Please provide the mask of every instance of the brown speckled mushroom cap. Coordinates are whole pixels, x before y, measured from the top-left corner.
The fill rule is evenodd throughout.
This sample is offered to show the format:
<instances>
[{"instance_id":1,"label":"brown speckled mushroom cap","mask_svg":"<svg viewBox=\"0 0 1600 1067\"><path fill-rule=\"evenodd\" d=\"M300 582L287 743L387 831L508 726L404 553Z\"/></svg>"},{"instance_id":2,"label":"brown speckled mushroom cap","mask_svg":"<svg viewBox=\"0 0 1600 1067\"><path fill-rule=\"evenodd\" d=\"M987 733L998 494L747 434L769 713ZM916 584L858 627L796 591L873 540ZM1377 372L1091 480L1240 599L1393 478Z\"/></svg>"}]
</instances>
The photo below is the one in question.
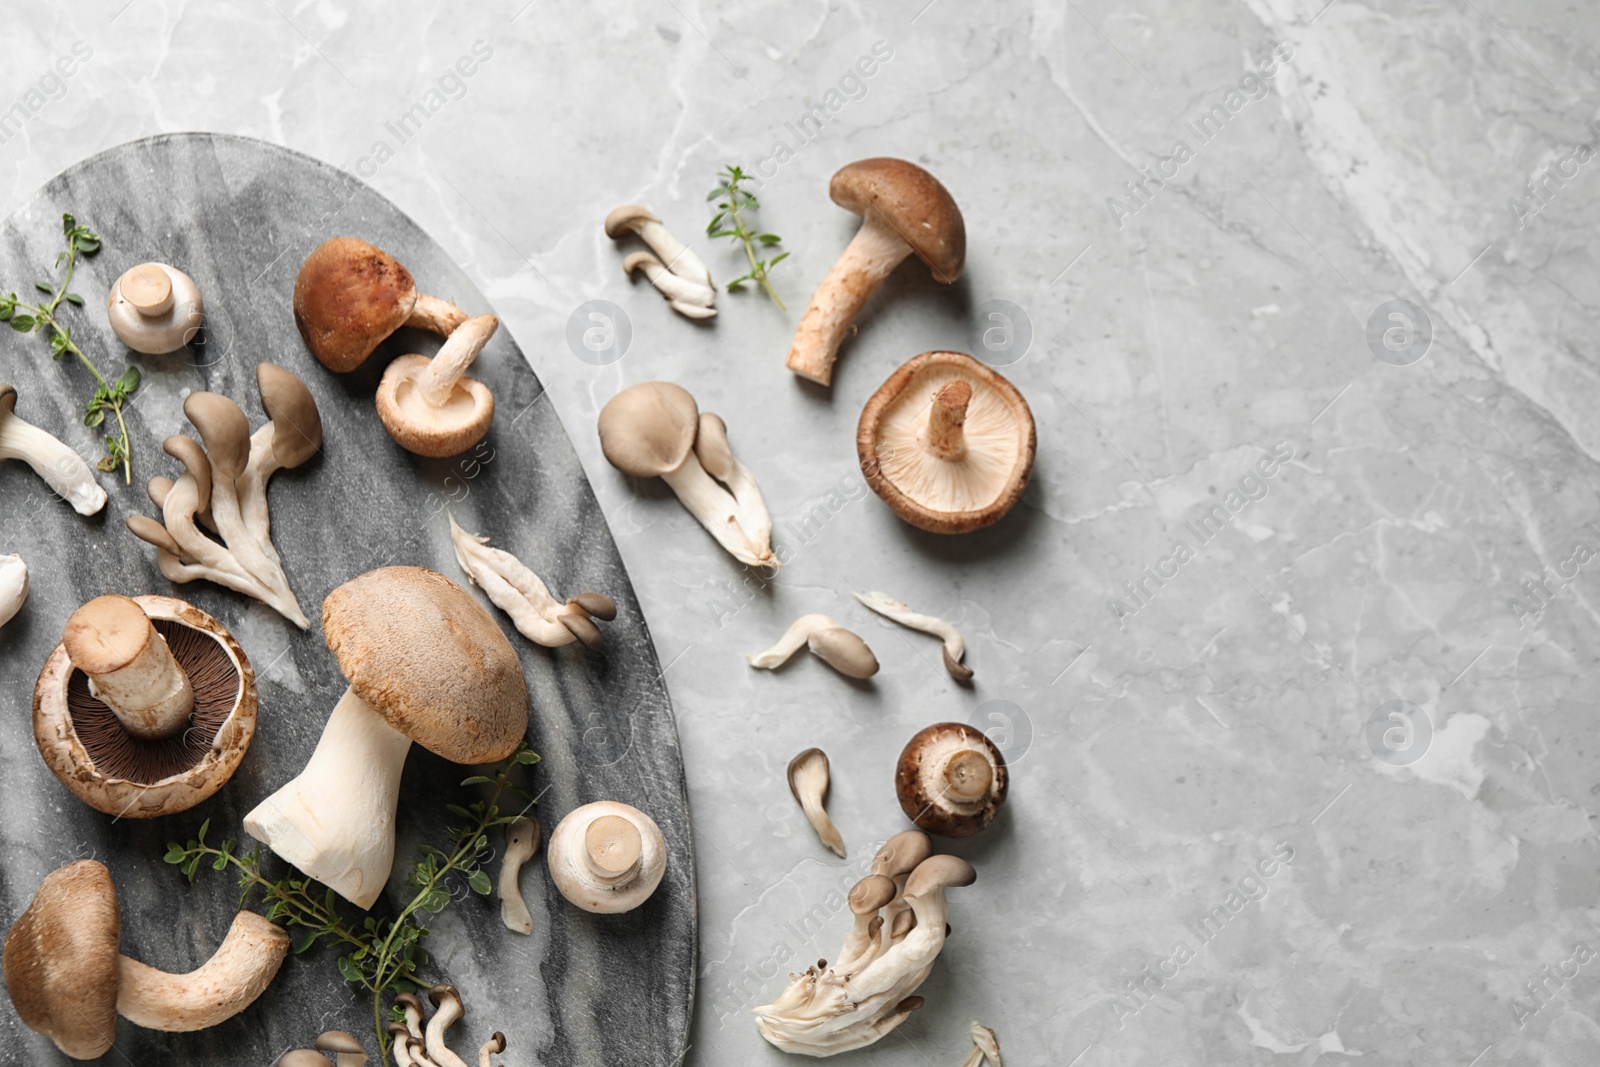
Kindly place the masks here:
<instances>
[{"instance_id":1,"label":"brown speckled mushroom cap","mask_svg":"<svg viewBox=\"0 0 1600 1067\"><path fill-rule=\"evenodd\" d=\"M418 299L413 276L399 262L385 252L355 237L333 237L317 247L306 259L297 277L292 298L295 323L310 352L329 370L342 373L357 369L380 343L407 321Z\"/></svg>"},{"instance_id":2,"label":"brown speckled mushroom cap","mask_svg":"<svg viewBox=\"0 0 1600 1067\"><path fill-rule=\"evenodd\" d=\"M107 868L95 860L81 860L62 867L45 876L30 903L8 933L2 950L5 987L19 1018L27 1027L49 1036L66 1056L83 1060L98 1058L111 1049L115 1037L119 978L120 921L115 889Z\"/></svg>"},{"instance_id":3,"label":"brown speckled mushroom cap","mask_svg":"<svg viewBox=\"0 0 1600 1067\"><path fill-rule=\"evenodd\" d=\"M981 831L991 823L1004 803L1008 789L1008 771L1002 754L983 733L965 723L947 722L932 725L918 732L905 746L898 761L895 778L897 796L905 815L923 831L948 837L968 837Z\"/></svg>"},{"instance_id":4,"label":"brown speckled mushroom cap","mask_svg":"<svg viewBox=\"0 0 1600 1067\"><path fill-rule=\"evenodd\" d=\"M335 655L353 691L396 730L444 758L463 764L487 763L507 758L524 738L528 720L527 683L517 654L496 622L471 594L439 572L416 566L393 566L367 572L339 586L324 600L322 617L327 646Z\"/></svg>"},{"instance_id":5,"label":"brown speckled mushroom cap","mask_svg":"<svg viewBox=\"0 0 1600 1067\"><path fill-rule=\"evenodd\" d=\"M828 192L835 203L865 218L870 210L877 212L930 268L936 281L947 284L955 282L963 271L966 244L964 220L951 194L932 174L917 165L896 158L875 157L848 164L833 175Z\"/></svg>"}]
</instances>

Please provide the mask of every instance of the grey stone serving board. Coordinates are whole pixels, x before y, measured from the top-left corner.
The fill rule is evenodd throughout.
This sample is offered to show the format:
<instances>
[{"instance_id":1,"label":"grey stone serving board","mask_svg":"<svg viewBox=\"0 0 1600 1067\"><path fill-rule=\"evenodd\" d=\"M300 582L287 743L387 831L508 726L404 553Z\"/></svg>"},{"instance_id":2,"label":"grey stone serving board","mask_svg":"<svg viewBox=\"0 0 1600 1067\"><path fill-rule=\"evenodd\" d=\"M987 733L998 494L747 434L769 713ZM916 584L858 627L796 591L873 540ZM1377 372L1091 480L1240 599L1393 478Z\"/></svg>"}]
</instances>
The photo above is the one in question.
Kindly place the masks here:
<instances>
[{"instance_id":1,"label":"grey stone serving board","mask_svg":"<svg viewBox=\"0 0 1600 1067\"><path fill-rule=\"evenodd\" d=\"M188 838L209 817L213 836L241 835L243 814L302 768L345 684L319 630L321 599L354 574L392 563L428 565L466 584L450 549L446 508L468 529L523 558L561 597L590 588L613 596L620 607L601 654L533 646L496 613L521 655L531 691L530 742L544 759L527 774L546 833L577 804L610 797L639 806L659 822L670 849L666 879L648 904L625 916L593 916L568 905L551 886L541 853L521 879L537 925L531 938L504 930L496 901L467 892L433 924L431 975L460 987L468 1010L452 1044L468 1061L495 1029L507 1035L507 1065L671 1065L682 1055L691 1015L697 940L695 883L684 769L668 695L638 601L594 495L557 414L503 325L473 369L498 399L494 428L476 452L454 460L425 460L401 451L385 434L373 410L372 392L387 360L406 351L434 352L438 339L402 330L360 372L340 377L323 370L303 347L291 317L291 290L301 260L326 237L353 234L389 251L412 271L422 290L453 299L472 315L491 310L471 282L409 217L351 176L303 155L253 139L186 133L131 142L83 161L52 180L0 230L0 289L21 291L49 273L61 245L60 214L70 211L104 238L103 251L80 265L72 287L88 304L66 312L75 336L109 376L131 361L144 375L130 414L135 485L101 474L111 500L99 516L80 518L21 463L0 463L0 553L20 553L31 569L30 601L0 633L0 789L8 817L0 821L0 920L8 929L49 870L91 856L109 865L121 895L124 953L173 972L201 964L223 938L239 896L231 876L205 870L193 887L161 859L165 841ZM117 820L84 806L53 777L38 755L30 728L32 683L76 605L104 592L177 594L214 615L240 639L260 676L259 732L236 775L217 795L187 813L151 821ZM277 474L270 491L274 539L313 630L305 633L253 601L205 582L174 586L159 573L153 551L124 531L128 513L154 513L141 486L151 476L180 470L159 448L167 434L188 431L180 405L189 390L230 395L261 425L253 367L265 358L290 368L311 387L326 425L323 454L301 469ZM243 1015L201 1034L162 1034L121 1022L106 1063L263 1065L333 1027L370 1039L370 1001L342 982L332 949L289 958L270 990ZM168 356L134 356L114 338L103 310L108 288L124 269L147 259L175 264L197 280L207 307L207 333L191 350ZM97 457L97 435L79 425L90 378L76 365L52 363L44 338L0 331L0 378L19 387L17 413ZM421 841L444 842L447 803L470 795L457 784L470 772L414 745L403 778L395 878L372 914L394 914L404 871ZM0 1065L68 1063L49 1041L21 1026L8 1001L0 1005Z\"/></svg>"}]
</instances>

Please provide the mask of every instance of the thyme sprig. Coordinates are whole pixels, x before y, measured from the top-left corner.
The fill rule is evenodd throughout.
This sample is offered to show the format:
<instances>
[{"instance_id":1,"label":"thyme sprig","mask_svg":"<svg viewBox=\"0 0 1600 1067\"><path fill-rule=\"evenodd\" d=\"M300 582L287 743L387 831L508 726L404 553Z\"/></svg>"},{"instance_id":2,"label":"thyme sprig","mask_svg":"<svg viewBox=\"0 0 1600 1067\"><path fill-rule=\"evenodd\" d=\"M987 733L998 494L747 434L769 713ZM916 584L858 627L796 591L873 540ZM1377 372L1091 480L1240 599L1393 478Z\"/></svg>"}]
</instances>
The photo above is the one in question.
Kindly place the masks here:
<instances>
[{"instance_id":1,"label":"thyme sprig","mask_svg":"<svg viewBox=\"0 0 1600 1067\"><path fill-rule=\"evenodd\" d=\"M715 238L726 237L735 239L742 245L750 267L749 272L726 283L728 291L736 291L748 282L756 282L786 312L786 306L769 282L770 269L789 256L784 251L769 259L757 259L756 245L766 249L779 244L782 238L775 234L751 229L747 215L760 207L758 198L740 184L752 177L736 165L730 165L718 174L718 184L707 196L707 201L716 201L716 213L707 227L708 236Z\"/></svg>"}]
</instances>

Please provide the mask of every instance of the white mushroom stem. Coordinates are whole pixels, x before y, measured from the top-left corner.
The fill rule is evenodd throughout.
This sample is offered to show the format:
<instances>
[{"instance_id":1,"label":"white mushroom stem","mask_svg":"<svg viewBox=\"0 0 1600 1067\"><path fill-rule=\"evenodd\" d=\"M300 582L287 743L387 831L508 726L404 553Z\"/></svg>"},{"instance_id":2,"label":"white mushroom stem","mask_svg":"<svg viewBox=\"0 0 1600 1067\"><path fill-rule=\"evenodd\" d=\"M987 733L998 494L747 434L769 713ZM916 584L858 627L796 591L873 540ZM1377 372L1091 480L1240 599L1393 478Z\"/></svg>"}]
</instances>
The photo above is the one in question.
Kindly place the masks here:
<instances>
[{"instance_id":1,"label":"white mushroom stem","mask_svg":"<svg viewBox=\"0 0 1600 1067\"><path fill-rule=\"evenodd\" d=\"M430 998L436 1006L436 1011L428 1022L425 1033L425 1046L428 1057L439 1067L467 1067L469 1066L446 1045L446 1030L463 1017L464 1008L458 993L452 986L435 986L430 992Z\"/></svg>"},{"instance_id":2,"label":"white mushroom stem","mask_svg":"<svg viewBox=\"0 0 1600 1067\"><path fill-rule=\"evenodd\" d=\"M365 910L376 901L388 880L394 856L394 825L401 775L411 742L349 688L334 709L310 759L301 773L254 808L243 821L247 831L288 863Z\"/></svg>"},{"instance_id":3,"label":"white mushroom stem","mask_svg":"<svg viewBox=\"0 0 1600 1067\"><path fill-rule=\"evenodd\" d=\"M902 625L940 638L943 644L943 658L947 671L958 680L967 681L973 676L972 670L963 663L965 648L963 637L952 624L942 618L916 612L905 604L881 592L858 593L854 596L867 608Z\"/></svg>"},{"instance_id":4,"label":"white mushroom stem","mask_svg":"<svg viewBox=\"0 0 1600 1067\"><path fill-rule=\"evenodd\" d=\"M650 247L673 274L710 290L715 291L715 284L706 265L691 248L678 239L658 220L639 219L632 224L632 229Z\"/></svg>"},{"instance_id":5,"label":"white mushroom stem","mask_svg":"<svg viewBox=\"0 0 1600 1067\"><path fill-rule=\"evenodd\" d=\"M479 1047L479 1067L493 1067L490 1056L502 1054L506 1046L506 1040L502 1032L496 1031L488 1042Z\"/></svg>"},{"instance_id":6,"label":"white mushroom stem","mask_svg":"<svg viewBox=\"0 0 1600 1067\"><path fill-rule=\"evenodd\" d=\"M107 502L107 494L97 481L91 468L77 453L51 434L26 422L7 409L4 400L0 397L0 461L15 459L25 462L61 497L80 515L89 516L98 513Z\"/></svg>"},{"instance_id":7,"label":"white mushroom stem","mask_svg":"<svg viewBox=\"0 0 1600 1067\"><path fill-rule=\"evenodd\" d=\"M508 615L519 632L535 643L547 647L562 647L576 640L574 631L562 621L563 616L580 615L587 619L589 613L574 601L558 601L537 574L508 552L488 546L488 537L465 532L450 513L451 540L457 560L472 581L481 588L493 603Z\"/></svg>"},{"instance_id":8,"label":"white mushroom stem","mask_svg":"<svg viewBox=\"0 0 1600 1067\"><path fill-rule=\"evenodd\" d=\"M17 614L28 597L29 587L28 567L19 555L0 555L0 626L2 626Z\"/></svg>"},{"instance_id":9,"label":"white mushroom stem","mask_svg":"<svg viewBox=\"0 0 1600 1067\"><path fill-rule=\"evenodd\" d=\"M975 1048L963 1067L980 1067L986 1059L989 1067L1003 1067L997 1035L994 1030L974 1021L970 1028L970 1034Z\"/></svg>"},{"instance_id":10,"label":"white mushroom stem","mask_svg":"<svg viewBox=\"0 0 1600 1067\"><path fill-rule=\"evenodd\" d=\"M274 473L283 468L273 453L274 423L268 422L252 433L249 458L245 472L237 482L239 509L245 527L252 535L266 556L276 565L282 564L271 538L270 515L267 500L267 484Z\"/></svg>"},{"instance_id":11,"label":"white mushroom stem","mask_svg":"<svg viewBox=\"0 0 1600 1067\"><path fill-rule=\"evenodd\" d=\"M392 1038L391 1051L397 1067L414 1067L416 1062L411 1053L411 1039L403 1025L395 1024L390 1024L388 1031Z\"/></svg>"},{"instance_id":12,"label":"white mushroom stem","mask_svg":"<svg viewBox=\"0 0 1600 1067\"><path fill-rule=\"evenodd\" d=\"M839 672L849 677L860 679L871 677L878 669L876 658L862 639L830 617L822 614L807 614L798 618L772 647L759 653L745 656L751 667L771 670L783 665L803 646Z\"/></svg>"},{"instance_id":13,"label":"white mushroom stem","mask_svg":"<svg viewBox=\"0 0 1600 1067\"><path fill-rule=\"evenodd\" d=\"M540 826L536 819L521 817L505 827L506 846L498 881L498 890L502 903L502 920L507 929L522 934L532 934L534 927L533 918L523 897L520 882L521 869L537 850L540 836Z\"/></svg>"},{"instance_id":14,"label":"white mushroom stem","mask_svg":"<svg viewBox=\"0 0 1600 1067\"><path fill-rule=\"evenodd\" d=\"M913 251L910 245L874 210L869 210L856 234L813 295L794 338L786 365L795 373L824 385L829 384L838 349L849 333L858 314L890 274Z\"/></svg>"},{"instance_id":15,"label":"white mushroom stem","mask_svg":"<svg viewBox=\"0 0 1600 1067\"><path fill-rule=\"evenodd\" d=\"M768 545L756 542L740 523L740 509L735 497L709 474L692 450L679 467L661 475L685 507L724 548L739 561L750 566L776 570L780 564Z\"/></svg>"},{"instance_id":16,"label":"white mushroom stem","mask_svg":"<svg viewBox=\"0 0 1600 1067\"><path fill-rule=\"evenodd\" d=\"M236 1015L250 1005L270 983L288 952L289 938L283 929L255 912L239 911L222 945L206 963L186 974L170 974L124 956L119 959L117 1011L137 1026L171 1032L189 1032L209 1028Z\"/></svg>"},{"instance_id":17,"label":"white mushroom stem","mask_svg":"<svg viewBox=\"0 0 1600 1067\"><path fill-rule=\"evenodd\" d=\"M237 482L213 465L210 510L216 530L242 568L264 588L280 596L293 597L275 551L268 551L258 534L243 517Z\"/></svg>"},{"instance_id":18,"label":"white mushroom stem","mask_svg":"<svg viewBox=\"0 0 1600 1067\"><path fill-rule=\"evenodd\" d=\"M407 326L426 330L441 336L449 336L466 321L466 313L450 301L428 294L419 292L407 321Z\"/></svg>"},{"instance_id":19,"label":"white mushroom stem","mask_svg":"<svg viewBox=\"0 0 1600 1067\"><path fill-rule=\"evenodd\" d=\"M443 407L450 401L460 379L464 376L498 328L499 319L491 314L468 319L452 332L418 379L418 386L424 400L434 408Z\"/></svg>"},{"instance_id":20,"label":"white mushroom stem","mask_svg":"<svg viewBox=\"0 0 1600 1067\"><path fill-rule=\"evenodd\" d=\"M714 305L715 291L706 286L679 276L668 270L655 256L639 250L625 258L623 265L626 272L642 271L653 285L661 292L675 310L691 318L710 318L716 315Z\"/></svg>"},{"instance_id":21,"label":"white mushroom stem","mask_svg":"<svg viewBox=\"0 0 1600 1067\"><path fill-rule=\"evenodd\" d=\"M131 661L116 670L89 676L90 693L108 706L131 735L152 740L172 736L187 722L194 708L194 691L189 677L176 661L165 639L152 627L147 641Z\"/></svg>"},{"instance_id":22,"label":"white mushroom stem","mask_svg":"<svg viewBox=\"0 0 1600 1067\"><path fill-rule=\"evenodd\" d=\"M726 486L734 499L737 513L736 520L750 542L770 555L772 520L763 496L750 470L733 455L724 421L713 413L701 412L694 451L707 473Z\"/></svg>"}]
</instances>

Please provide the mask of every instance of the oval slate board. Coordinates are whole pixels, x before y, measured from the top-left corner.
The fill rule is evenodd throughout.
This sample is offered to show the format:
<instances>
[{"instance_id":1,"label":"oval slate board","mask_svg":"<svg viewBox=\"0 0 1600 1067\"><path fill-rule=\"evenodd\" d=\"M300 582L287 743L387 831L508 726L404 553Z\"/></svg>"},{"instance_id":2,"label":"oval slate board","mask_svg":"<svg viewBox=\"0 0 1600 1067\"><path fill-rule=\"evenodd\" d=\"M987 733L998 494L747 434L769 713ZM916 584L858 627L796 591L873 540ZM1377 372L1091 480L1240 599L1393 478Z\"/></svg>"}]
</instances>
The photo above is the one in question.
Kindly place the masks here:
<instances>
[{"instance_id":1,"label":"oval slate board","mask_svg":"<svg viewBox=\"0 0 1600 1067\"><path fill-rule=\"evenodd\" d=\"M469 1062L494 1029L508 1036L508 1063L613 1067L676 1063L684 1047L691 1013L697 939L694 872L683 765L668 696L640 608L591 487L551 404L505 328L495 336L473 369L499 402L492 433L474 452L453 460L420 460L394 446L377 420L371 395L385 363L404 351L434 352L438 340L406 329L386 343L363 370L341 378L323 370L304 349L291 318L291 290L300 262L325 237L353 234L389 251L413 272L420 287L477 314L489 309L469 280L408 217L354 178L305 156L252 139L188 133L136 141L92 157L55 178L0 232L0 286L9 291L52 276L64 210L103 235L104 250L82 263L72 284L88 305L65 313L80 344L109 376L132 361L145 379L130 413L135 486L101 474L111 500L98 517L80 518L21 463L0 463L0 553L20 553L31 568L32 596L20 615L0 631L0 789L8 816L0 825L0 921L9 927L50 869L89 856L110 866L120 893L125 953L176 973L203 963L224 936L238 899L232 876L203 870L193 887L161 859L165 841L188 838L209 817L212 839L239 834L244 813L303 767L345 683L320 634L319 605L329 591L355 574L390 563L425 564L467 584L451 552L445 512L525 560L560 596L591 589L609 593L620 605L600 655L532 646L496 611L522 658L532 695L530 741L543 758L528 776L547 835L562 814L592 799L619 798L654 815L670 848L667 878L649 903L626 916L594 916L571 907L552 889L541 855L521 878L537 927L531 938L505 931L495 901L465 891L432 925L430 974L460 987L468 1010L451 1043ZM166 592L193 601L239 636L261 679L259 732L237 774L219 794L189 812L151 821L115 820L80 804L45 768L30 733L32 683L76 605L104 592ZM128 513L152 513L142 482L180 469L159 448L167 434L190 431L180 411L187 390L230 395L261 425L253 366L266 358L288 367L309 384L325 421L324 455L272 481L273 537L313 630L305 634L255 602L205 582L174 586L159 574L152 551L123 529ZM243 1015L203 1033L164 1035L121 1022L108 1063L266 1064L331 1027L371 1040L371 1004L340 979L331 948L288 959L270 990ZM103 311L107 289L127 267L152 258L179 266L196 279L208 307L206 334L190 352L136 357L115 340ZM91 381L80 366L52 363L45 339L0 333L0 378L19 387L18 414L98 458L96 435L79 424ZM469 772L414 745L403 779L394 888L423 840L444 844L445 803L470 795L457 784ZM0 1065L69 1063L48 1040L23 1028L8 1002L0 1006ZM398 893L391 887L372 914L394 915Z\"/></svg>"}]
</instances>

